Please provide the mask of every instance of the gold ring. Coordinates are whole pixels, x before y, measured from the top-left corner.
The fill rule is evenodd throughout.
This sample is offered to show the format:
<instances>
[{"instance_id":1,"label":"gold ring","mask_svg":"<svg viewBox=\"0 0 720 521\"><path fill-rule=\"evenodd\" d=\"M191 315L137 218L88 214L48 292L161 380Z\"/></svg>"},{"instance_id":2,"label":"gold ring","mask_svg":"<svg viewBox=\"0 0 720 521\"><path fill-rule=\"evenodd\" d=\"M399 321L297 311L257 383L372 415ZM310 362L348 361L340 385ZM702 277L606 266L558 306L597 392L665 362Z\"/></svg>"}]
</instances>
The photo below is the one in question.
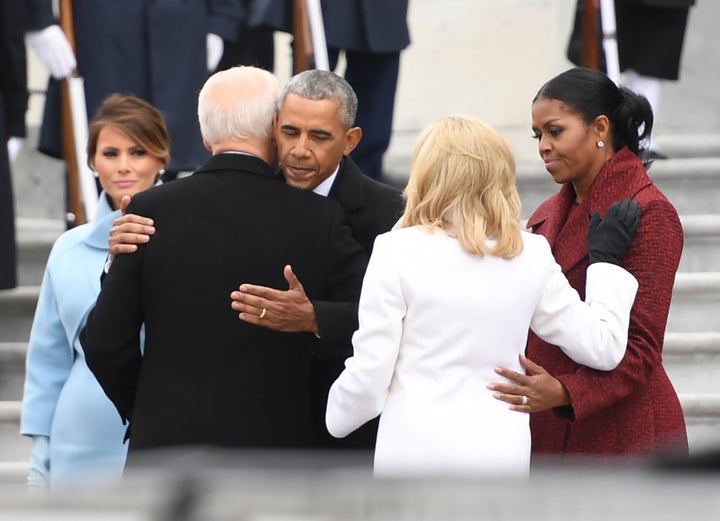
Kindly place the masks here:
<instances>
[{"instance_id":1,"label":"gold ring","mask_svg":"<svg viewBox=\"0 0 720 521\"><path fill-rule=\"evenodd\" d=\"M258 315L259 319L263 319L266 314L266 308L262 308L262 312Z\"/></svg>"}]
</instances>

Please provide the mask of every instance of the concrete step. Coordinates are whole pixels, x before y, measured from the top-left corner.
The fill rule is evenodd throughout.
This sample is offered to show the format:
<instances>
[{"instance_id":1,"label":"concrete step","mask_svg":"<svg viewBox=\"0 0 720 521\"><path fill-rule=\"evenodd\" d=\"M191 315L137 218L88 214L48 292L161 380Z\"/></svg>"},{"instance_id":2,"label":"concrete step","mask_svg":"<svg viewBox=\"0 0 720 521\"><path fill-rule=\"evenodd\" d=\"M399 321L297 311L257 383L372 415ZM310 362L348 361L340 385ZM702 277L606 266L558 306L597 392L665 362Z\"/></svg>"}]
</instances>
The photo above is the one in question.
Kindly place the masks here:
<instances>
[{"instance_id":1,"label":"concrete step","mask_svg":"<svg viewBox=\"0 0 720 521\"><path fill-rule=\"evenodd\" d=\"M720 332L690 333L667 332L665 338L663 357L664 366L676 390L681 393L704 393L717 391L720 378ZM22 400L25 372L25 358L27 350L27 342L0 342L0 400Z\"/></svg>"},{"instance_id":2,"label":"concrete step","mask_svg":"<svg viewBox=\"0 0 720 521\"><path fill-rule=\"evenodd\" d=\"M0 290L0 341L5 342L27 342L29 337L40 288L40 286L20 286L16 288L8 290Z\"/></svg>"},{"instance_id":3,"label":"concrete step","mask_svg":"<svg viewBox=\"0 0 720 521\"><path fill-rule=\"evenodd\" d=\"M18 280L20 286L40 285L49 253L55 241L65 230L65 225L62 221L50 219L28 218L16 218L18 257Z\"/></svg>"},{"instance_id":4,"label":"concrete step","mask_svg":"<svg viewBox=\"0 0 720 521\"><path fill-rule=\"evenodd\" d=\"M720 331L720 272L682 272L677 274L674 289L667 330L671 332L691 332ZM40 286L22 286L14 289L0 291L0 342L22 342L28 339Z\"/></svg>"},{"instance_id":5,"label":"concrete step","mask_svg":"<svg viewBox=\"0 0 720 521\"><path fill-rule=\"evenodd\" d=\"M666 330L673 333L686 332L720 332L720 272L693 272L691 273L677 273L673 290L673 295Z\"/></svg>"},{"instance_id":6,"label":"concrete step","mask_svg":"<svg viewBox=\"0 0 720 521\"><path fill-rule=\"evenodd\" d=\"M720 134L669 134L667 135L658 135L656 138L657 145L668 157L673 158L710 157L720 157Z\"/></svg>"},{"instance_id":7,"label":"concrete step","mask_svg":"<svg viewBox=\"0 0 720 521\"><path fill-rule=\"evenodd\" d=\"M714 214L720 207L720 157L694 157L654 161L648 171L650 177L674 205L680 215ZM523 207L522 216L527 219L541 203L560 189L553 181L539 160L535 162L525 162L517 164L517 181Z\"/></svg>"},{"instance_id":8,"label":"concrete step","mask_svg":"<svg viewBox=\"0 0 720 521\"><path fill-rule=\"evenodd\" d=\"M683 133L656 136L656 140L659 147L668 157L674 160L690 158L720 158L720 134ZM392 136L393 142L389 151L384 158L384 164L388 182L399 187L405 187L408 178L412 153L420 129L395 129ZM518 156L517 163L518 179L529 170L537 170L536 174L542 179L549 180L549 174L546 173L538 156ZM531 213L537 206L538 201L534 198L530 200L523 199L524 206ZM655 169L662 161L659 161L651 168Z\"/></svg>"},{"instance_id":9,"label":"concrete step","mask_svg":"<svg viewBox=\"0 0 720 521\"><path fill-rule=\"evenodd\" d=\"M24 218L17 221L18 239L18 276L20 286L40 286L49 253L54 242L64 230L64 224L60 221L45 219L30 219ZM685 237L685 244L679 271L720 271L720 215L710 214L706 215L687 215L681 216Z\"/></svg>"},{"instance_id":10,"label":"concrete step","mask_svg":"<svg viewBox=\"0 0 720 521\"><path fill-rule=\"evenodd\" d=\"M720 382L720 332L708 332L704 333L666 333L663 354L663 364L677 392L682 393L702 393L715 392L719 390L718 382Z\"/></svg>"},{"instance_id":11,"label":"concrete step","mask_svg":"<svg viewBox=\"0 0 720 521\"><path fill-rule=\"evenodd\" d=\"M714 449L720 449L720 393L678 393L681 402L686 422L689 444L691 453Z\"/></svg>"},{"instance_id":12,"label":"concrete step","mask_svg":"<svg viewBox=\"0 0 720 521\"><path fill-rule=\"evenodd\" d=\"M9 401L0 401L0 462L28 462L31 448L31 440L19 434L19 429L22 403L16 400Z\"/></svg>"},{"instance_id":13,"label":"concrete step","mask_svg":"<svg viewBox=\"0 0 720 521\"><path fill-rule=\"evenodd\" d=\"M22 399L25 374L25 358L27 350L27 342L0 342L0 400L18 400Z\"/></svg>"},{"instance_id":14,"label":"concrete step","mask_svg":"<svg viewBox=\"0 0 720 521\"><path fill-rule=\"evenodd\" d=\"M717 213L720 202L720 156L712 158L691 158L669 159L655 162L647 172L655 183L675 206L681 215L704 214Z\"/></svg>"},{"instance_id":15,"label":"concrete step","mask_svg":"<svg viewBox=\"0 0 720 521\"><path fill-rule=\"evenodd\" d=\"M720 448L720 393L680 393L679 397L684 411L691 453L711 449ZM19 435L19 425L21 410L21 401L0 401L0 476L7 472L16 476L23 473L22 469L26 468L29 460L31 447L31 439Z\"/></svg>"},{"instance_id":16,"label":"concrete step","mask_svg":"<svg viewBox=\"0 0 720 521\"><path fill-rule=\"evenodd\" d=\"M680 272L707 272L720 271L720 214L711 215L680 215L685 237L685 242L679 268Z\"/></svg>"}]
</instances>

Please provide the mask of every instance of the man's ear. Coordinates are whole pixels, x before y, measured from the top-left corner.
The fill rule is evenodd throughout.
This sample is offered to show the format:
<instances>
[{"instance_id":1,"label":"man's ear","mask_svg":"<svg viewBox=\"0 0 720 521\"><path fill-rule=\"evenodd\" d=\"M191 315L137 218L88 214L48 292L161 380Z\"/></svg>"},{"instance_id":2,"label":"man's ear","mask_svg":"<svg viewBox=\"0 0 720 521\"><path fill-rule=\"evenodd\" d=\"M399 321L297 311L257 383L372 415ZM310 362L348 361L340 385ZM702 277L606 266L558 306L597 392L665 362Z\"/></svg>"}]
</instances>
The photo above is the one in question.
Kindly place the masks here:
<instances>
[{"instance_id":1,"label":"man's ear","mask_svg":"<svg viewBox=\"0 0 720 521\"><path fill-rule=\"evenodd\" d=\"M346 131L345 138L345 144L343 150L343 155L347 156L354 150L360 141L362 137L362 129L359 127L352 127Z\"/></svg>"}]
</instances>

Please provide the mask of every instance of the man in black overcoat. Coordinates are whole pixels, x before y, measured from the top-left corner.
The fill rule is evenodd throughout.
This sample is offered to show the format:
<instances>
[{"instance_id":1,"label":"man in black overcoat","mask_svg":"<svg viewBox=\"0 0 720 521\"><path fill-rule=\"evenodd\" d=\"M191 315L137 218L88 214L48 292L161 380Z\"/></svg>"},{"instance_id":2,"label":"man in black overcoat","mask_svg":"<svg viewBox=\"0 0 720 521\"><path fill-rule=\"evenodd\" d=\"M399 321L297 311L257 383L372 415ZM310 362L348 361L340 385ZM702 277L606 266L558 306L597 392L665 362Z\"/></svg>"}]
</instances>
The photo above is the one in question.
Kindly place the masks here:
<instances>
[{"instance_id":1,"label":"man in black overcoat","mask_svg":"<svg viewBox=\"0 0 720 521\"><path fill-rule=\"evenodd\" d=\"M289 185L333 199L342 206L353 236L369 257L376 236L390 230L402 215L405 200L399 190L365 176L349 156L362 137L362 129L354 124L358 101L352 88L343 78L332 72L311 70L295 75L282 90L274 130L283 177ZM374 447L377 421L340 440L332 439L325 428L324 415L329 387L342 371L344 360L352 354L351 336L358 326L357 299L345 302L329 302L305 294L303 277L289 268L284 271L286 282L268 288L251 279L245 279L239 291L232 292L233 307L244 321L283 332L304 332L315 346L314 363L314 415L320 439L319 447L368 449ZM149 240L156 228L147 226L141 216L128 214L122 218L126 222L110 231L111 254L124 253ZM265 318L260 319L256 310L267 309Z\"/></svg>"},{"instance_id":2,"label":"man in black overcoat","mask_svg":"<svg viewBox=\"0 0 720 521\"><path fill-rule=\"evenodd\" d=\"M283 283L283 268L288 264L301 279L310 298L344 302L357 299L367 257L351 236L338 203L305 193L281 182L273 169L276 153L270 136L278 88L276 79L267 71L241 66L214 74L206 83L199 95L198 110L202 137L214 156L192 175L134 196L129 211L153 218L157 231L150 242L138 246L134 253L116 256L81 338L89 366L125 421L130 421L130 457L140 449L195 445L254 448L305 448L317 446L317 431L312 414L312 357L316 347L309 334L280 332L238 320L229 303L230 292L247 279L275 288ZM273 311L263 308L253 310L259 320L269 319ZM139 350L140 328L145 325L144 355Z\"/></svg>"},{"instance_id":3,"label":"man in black overcoat","mask_svg":"<svg viewBox=\"0 0 720 521\"><path fill-rule=\"evenodd\" d=\"M292 186L311 191L335 200L342 206L354 238L370 257L376 235L389 231L402 215L404 204L401 192L397 189L376 181L363 174L350 155L362 138L363 130L354 124L359 101L349 83L331 71L309 70L294 76L281 91L275 127L275 135L281 168L286 182ZM343 369L345 359L352 355L351 336L357 328L357 300L343 304L308 298L303 291L304 280L289 271L286 276L289 289L285 291L260 286L256 281L247 279L238 292L233 292L233 308L240 312L240 319L282 331L304 331L317 336L319 345L316 367L316 412L322 447L339 448L374 448L377 422L372 422L343 439L333 439L325 429L324 417L329 387ZM273 311L270 320L259 322L252 312L259 306Z\"/></svg>"}]
</instances>

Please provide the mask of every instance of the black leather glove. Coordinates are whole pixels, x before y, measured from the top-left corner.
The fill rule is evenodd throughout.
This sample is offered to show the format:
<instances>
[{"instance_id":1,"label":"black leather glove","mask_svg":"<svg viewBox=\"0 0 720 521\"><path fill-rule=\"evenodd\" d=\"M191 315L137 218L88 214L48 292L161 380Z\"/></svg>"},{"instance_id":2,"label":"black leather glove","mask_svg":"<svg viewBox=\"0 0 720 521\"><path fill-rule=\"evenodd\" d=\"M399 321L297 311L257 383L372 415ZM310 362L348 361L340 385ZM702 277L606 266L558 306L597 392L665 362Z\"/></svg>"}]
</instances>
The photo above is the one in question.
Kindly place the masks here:
<instances>
[{"instance_id":1,"label":"black leather glove","mask_svg":"<svg viewBox=\"0 0 720 521\"><path fill-rule=\"evenodd\" d=\"M638 203L630 199L625 199L621 202L613 202L602 221L597 210L592 215L588 227L587 236L590 264L597 262L606 262L620 266L623 257L638 229L641 219L641 211Z\"/></svg>"}]
</instances>

